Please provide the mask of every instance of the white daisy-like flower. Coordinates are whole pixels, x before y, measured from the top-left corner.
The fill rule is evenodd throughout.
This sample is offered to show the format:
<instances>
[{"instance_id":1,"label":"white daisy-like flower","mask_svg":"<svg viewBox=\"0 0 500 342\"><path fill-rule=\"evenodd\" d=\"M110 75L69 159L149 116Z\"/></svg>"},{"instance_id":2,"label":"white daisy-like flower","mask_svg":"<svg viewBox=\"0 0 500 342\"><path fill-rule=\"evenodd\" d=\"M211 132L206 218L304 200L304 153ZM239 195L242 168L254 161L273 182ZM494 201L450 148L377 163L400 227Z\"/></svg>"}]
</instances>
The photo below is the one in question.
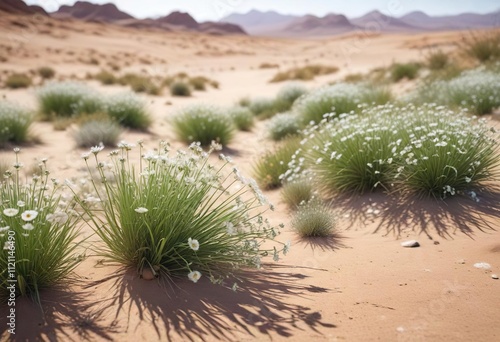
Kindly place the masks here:
<instances>
[{"instance_id":1,"label":"white daisy-like flower","mask_svg":"<svg viewBox=\"0 0 500 342\"><path fill-rule=\"evenodd\" d=\"M14 208L7 208L3 210L3 213L5 216L12 217L16 216L19 212L19 210Z\"/></svg>"},{"instance_id":2,"label":"white daisy-like flower","mask_svg":"<svg viewBox=\"0 0 500 342\"><path fill-rule=\"evenodd\" d=\"M22 225L22 228L26 230L30 231L34 229L34 227L31 223L27 223L27 224Z\"/></svg>"},{"instance_id":3,"label":"white daisy-like flower","mask_svg":"<svg viewBox=\"0 0 500 342\"><path fill-rule=\"evenodd\" d=\"M21 215L22 220L28 222L32 221L37 217L38 213L37 211L33 210L25 210Z\"/></svg>"},{"instance_id":4,"label":"white daisy-like flower","mask_svg":"<svg viewBox=\"0 0 500 342\"><path fill-rule=\"evenodd\" d=\"M10 228L10 226L6 226L4 227L0 227L0 232L8 231Z\"/></svg>"},{"instance_id":5,"label":"white daisy-like flower","mask_svg":"<svg viewBox=\"0 0 500 342\"><path fill-rule=\"evenodd\" d=\"M188 244L191 249L195 251L198 251L200 246L199 241L195 239L189 238L188 240Z\"/></svg>"},{"instance_id":6,"label":"white daisy-like flower","mask_svg":"<svg viewBox=\"0 0 500 342\"><path fill-rule=\"evenodd\" d=\"M91 147L91 148L90 152L94 154L95 155L96 155L104 149L104 145L101 143L100 145Z\"/></svg>"},{"instance_id":7,"label":"white daisy-like flower","mask_svg":"<svg viewBox=\"0 0 500 342\"><path fill-rule=\"evenodd\" d=\"M17 206L20 207L24 207L25 206L25 202L20 200L17 202Z\"/></svg>"},{"instance_id":8,"label":"white daisy-like flower","mask_svg":"<svg viewBox=\"0 0 500 342\"><path fill-rule=\"evenodd\" d=\"M59 211L56 212L52 214L48 214L46 217L46 220L51 223L65 224L68 219L68 215L65 212Z\"/></svg>"},{"instance_id":9,"label":"white daisy-like flower","mask_svg":"<svg viewBox=\"0 0 500 342\"><path fill-rule=\"evenodd\" d=\"M466 176L465 179L466 183L470 183L471 182L471 178Z\"/></svg>"},{"instance_id":10,"label":"white daisy-like flower","mask_svg":"<svg viewBox=\"0 0 500 342\"><path fill-rule=\"evenodd\" d=\"M148 212L148 209L143 207L139 207L135 209L135 213L136 212L140 214L143 214Z\"/></svg>"},{"instance_id":11,"label":"white daisy-like flower","mask_svg":"<svg viewBox=\"0 0 500 342\"><path fill-rule=\"evenodd\" d=\"M188 276L189 280L194 281L192 282L197 283L198 281L201 277L201 273L198 271L193 271L188 274Z\"/></svg>"}]
</instances>

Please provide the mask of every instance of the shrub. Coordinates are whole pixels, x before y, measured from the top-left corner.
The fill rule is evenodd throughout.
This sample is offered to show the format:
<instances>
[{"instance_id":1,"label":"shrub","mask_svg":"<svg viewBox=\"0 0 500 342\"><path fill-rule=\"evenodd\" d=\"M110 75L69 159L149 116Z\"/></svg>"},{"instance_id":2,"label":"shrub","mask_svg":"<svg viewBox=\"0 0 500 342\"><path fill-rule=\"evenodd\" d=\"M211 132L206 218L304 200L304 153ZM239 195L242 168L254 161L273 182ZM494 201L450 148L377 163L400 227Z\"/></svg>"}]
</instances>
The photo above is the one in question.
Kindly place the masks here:
<instances>
[{"instance_id":1,"label":"shrub","mask_svg":"<svg viewBox=\"0 0 500 342\"><path fill-rule=\"evenodd\" d=\"M254 124L254 115L248 108L236 106L228 109L228 114L232 119L237 129L244 131L250 131Z\"/></svg>"},{"instance_id":2,"label":"shrub","mask_svg":"<svg viewBox=\"0 0 500 342\"><path fill-rule=\"evenodd\" d=\"M282 140L286 137L293 135L297 135L301 128L300 120L295 113L289 113L284 113L278 114L271 119L270 120L268 126L269 134L271 138L276 141Z\"/></svg>"},{"instance_id":3,"label":"shrub","mask_svg":"<svg viewBox=\"0 0 500 342\"><path fill-rule=\"evenodd\" d=\"M338 68L333 66L315 65L308 65L308 66L293 68L283 72L279 72L272 78L270 82L280 82L288 80L303 80L305 81L314 79L317 76L331 74L337 72Z\"/></svg>"},{"instance_id":4,"label":"shrub","mask_svg":"<svg viewBox=\"0 0 500 342\"><path fill-rule=\"evenodd\" d=\"M230 142L234 134L234 125L232 121L225 111L219 107L201 104L197 104L186 107L182 109L174 116L173 121L174 129L179 139L185 142L199 142L204 146L209 146L213 140L224 146Z\"/></svg>"},{"instance_id":5,"label":"shrub","mask_svg":"<svg viewBox=\"0 0 500 342\"><path fill-rule=\"evenodd\" d=\"M50 67L41 67L37 70L40 77L42 77L44 79L52 79L55 75L56 73L54 69Z\"/></svg>"},{"instance_id":6,"label":"shrub","mask_svg":"<svg viewBox=\"0 0 500 342\"><path fill-rule=\"evenodd\" d=\"M50 83L44 86L37 91L37 95L41 114L43 119L50 120L60 117L71 117L82 114L92 114L103 110L103 103L101 98L95 91L81 83L67 82L62 82L58 83Z\"/></svg>"},{"instance_id":7,"label":"shrub","mask_svg":"<svg viewBox=\"0 0 500 342\"><path fill-rule=\"evenodd\" d=\"M437 81L429 84L425 84L419 88L414 93L409 95L405 100L419 103L432 102L444 105L459 107L467 107L473 114L480 115L491 113L496 108L500 106L500 74L480 68L475 70L465 71L459 76L447 81Z\"/></svg>"},{"instance_id":8,"label":"shrub","mask_svg":"<svg viewBox=\"0 0 500 342\"><path fill-rule=\"evenodd\" d=\"M31 112L7 101L0 101L0 147L4 147L8 142L17 144L27 142L29 139L29 132L30 126L33 120L33 116Z\"/></svg>"},{"instance_id":9,"label":"shrub","mask_svg":"<svg viewBox=\"0 0 500 342\"><path fill-rule=\"evenodd\" d=\"M172 83L170 87L170 92L172 96L181 96L186 97L191 96L191 90L188 84L182 81L177 81L173 83Z\"/></svg>"},{"instance_id":10,"label":"shrub","mask_svg":"<svg viewBox=\"0 0 500 342\"><path fill-rule=\"evenodd\" d=\"M134 92L140 93L144 92L151 95L159 95L161 92L161 88L154 83L150 78L135 74L129 73L121 77L118 81L121 85L129 85Z\"/></svg>"},{"instance_id":11,"label":"shrub","mask_svg":"<svg viewBox=\"0 0 500 342\"><path fill-rule=\"evenodd\" d=\"M298 208L301 204L309 202L313 198L314 192L312 181L306 177L302 177L293 181L284 183L281 193L282 200L286 203L288 207L294 209Z\"/></svg>"},{"instance_id":12,"label":"shrub","mask_svg":"<svg viewBox=\"0 0 500 342\"><path fill-rule=\"evenodd\" d=\"M404 78L411 80L415 79L418 75L419 69L420 69L420 65L416 63L405 63L403 64L399 63L395 63L391 68L391 78L393 82L398 82Z\"/></svg>"},{"instance_id":13,"label":"shrub","mask_svg":"<svg viewBox=\"0 0 500 342\"><path fill-rule=\"evenodd\" d=\"M27 75L19 73L15 73L8 76L5 82L5 86L12 89L25 88L29 87L32 83L32 82L31 78Z\"/></svg>"},{"instance_id":14,"label":"shrub","mask_svg":"<svg viewBox=\"0 0 500 342\"><path fill-rule=\"evenodd\" d=\"M494 177L499 161L497 154L497 143L484 123L475 124L474 119L435 105L397 107L389 105L366 109L359 115L346 115L327 121L323 121L319 126L311 127L303 134L308 137L301 152L294 156L284 177L289 182L300 176L304 170L312 170L313 176L321 190L328 193L345 191L354 192L365 192L380 188L389 189L393 186L400 191L445 198L456 193L463 193Z\"/></svg>"},{"instance_id":15,"label":"shrub","mask_svg":"<svg viewBox=\"0 0 500 342\"><path fill-rule=\"evenodd\" d=\"M268 69L279 68L279 65L277 64L264 62L259 65L259 69Z\"/></svg>"},{"instance_id":16,"label":"shrub","mask_svg":"<svg viewBox=\"0 0 500 342\"><path fill-rule=\"evenodd\" d=\"M11 294L8 285L15 284L15 295L30 296L40 305L40 290L60 285L62 281L70 275L81 259L75 252L78 245L75 241L78 231L75 218L70 208L61 199L55 189L59 188L56 181L49 181L49 174L46 170L46 162L42 161L43 177L36 176L27 184L21 183L20 169L22 165L17 158L19 152L16 148L16 155L15 172L3 180L0 190L2 200L0 204L0 243L4 250L0 255L0 301L5 303ZM16 283L9 282L13 273L15 277Z\"/></svg>"},{"instance_id":17,"label":"shrub","mask_svg":"<svg viewBox=\"0 0 500 342\"><path fill-rule=\"evenodd\" d=\"M294 109L300 117L302 123L307 124L311 122L319 123L325 114L335 113L336 115L358 111L362 103L384 104L391 99L391 95L389 91L383 88L374 87L363 84L356 84L338 83L333 85L321 88L310 92L306 95L298 100L294 105Z\"/></svg>"},{"instance_id":18,"label":"shrub","mask_svg":"<svg viewBox=\"0 0 500 342\"><path fill-rule=\"evenodd\" d=\"M130 92L125 92L109 96L105 101L105 110L108 116L124 127L145 131L149 128L152 123L152 119L146 108L146 103L138 96L134 93Z\"/></svg>"},{"instance_id":19,"label":"shrub","mask_svg":"<svg viewBox=\"0 0 500 342\"><path fill-rule=\"evenodd\" d=\"M336 226L336 219L327 206L318 201L313 200L299 207L292 220L292 228L302 237L326 237L332 234Z\"/></svg>"},{"instance_id":20,"label":"shrub","mask_svg":"<svg viewBox=\"0 0 500 342\"><path fill-rule=\"evenodd\" d=\"M440 50L429 53L426 58L427 65L430 70L442 70L446 68L449 64L450 63L449 58L449 54L446 53L441 50Z\"/></svg>"},{"instance_id":21,"label":"shrub","mask_svg":"<svg viewBox=\"0 0 500 342\"><path fill-rule=\"evenodd\" d=\"M291 82L281 88L277 95L277 101L281 101L285 102L289 104L289 109L296 100L308 92L307 88L302 84L298 82Z\"/></svg>"},{"instance_id":22,"label":"shrub","mask_svg":"<svg viewBox=\"0 0 500 342\"><path fill-rule=\"evenodd\" d=\"M92 120L84 122L79 126L78 130L73 133L73 137L78 147L90 147L102 144L106 146L115 146L117 143L122 132L122 129L119 124L111 120L105 120L100 119L96 120Z\"/></svg>"},{"instance_id":23,"label":"shrub","mask_svg":"<svg viewBox=\"0 0 500 342\"><path fill-rule=\"evenodd\" d=\"M194 76L196 77L192 77L189 79L189 83L193 88L194 90L201 91L205 91L206 89L206 84L212 84L213 81L212 81L207 78L203 76Z\"/></svg>"},{"instance_id":24,"label":"shrub","mask_svg":"<svg viewBox=\"0 0 500 342\"><path fill-rule=\"evenodd\" d=\"M294 154L300 146L300 140L296 138L290 138L283 141L276 149L268 151L262 156L260 158L254 166L254 174L260 186L266 189L273 189L281 186L282 182L280 176L288 170L288 164L291 160Z\"/></svg>"},{"instance_id":25,"label":"shrub","mask_svg":"<svg viewBox=\"0 0 500 342\"><path fill-rule=\"evenodd\" d=\"M128 159L131 146L123 142L118 145L122 151L111 153L112 161L105 164L115 165L112 169L116 182L112 183L106 182L104 172L98 168L105 189L96 193L103 214L97 212L82 196L76 196L85 213L92 219L87 221L104 243L103 256L135 269L142 276L149 273L167 280L176 277L187 277L195 283L201 277L206 277L215 283L220 283L241 267L260 267L261 257L270 253L276 260L280 251L262 242L273 240L278 231L262 218L264 197L254 182L242 178L238 170L226 172L227 167L234 168L223 155L223 164L212 165L209 159L210 151L206 154L197 144L191 144L189 152L179 151L173 155L168 154L169 146L163 142L158 150L143 154L142 145L138 153L144 157L140 168ZM103 163L98 154L101 148L92 148L98 162ZM250 189L255 196L248 197Z\"/></svg>"},{"instance_id":26,"label":"shrub","mask_svg":"<svg viewBox=\"0 0 500 342\"><path fill-rule=\"evenodd\" d=\"M110 72L105 70L101 70L100 72L94 75L94 78L100 82L104 85L112 85L118 82L118 80L114 74Z\"/></svg>"},{"instance_id":27,"label":"shrub","mask_svg":"<svg viewBox=\"0 0 500 342\"><path fill-rule=\"evenodd\" d=\"M479 35L474 35L472 34L468 37L463 39L462 48L466 54L482 63L490 61L494 61L500 59L500 32L491 32L491 33Z\"/></svg>"}]
</instances>

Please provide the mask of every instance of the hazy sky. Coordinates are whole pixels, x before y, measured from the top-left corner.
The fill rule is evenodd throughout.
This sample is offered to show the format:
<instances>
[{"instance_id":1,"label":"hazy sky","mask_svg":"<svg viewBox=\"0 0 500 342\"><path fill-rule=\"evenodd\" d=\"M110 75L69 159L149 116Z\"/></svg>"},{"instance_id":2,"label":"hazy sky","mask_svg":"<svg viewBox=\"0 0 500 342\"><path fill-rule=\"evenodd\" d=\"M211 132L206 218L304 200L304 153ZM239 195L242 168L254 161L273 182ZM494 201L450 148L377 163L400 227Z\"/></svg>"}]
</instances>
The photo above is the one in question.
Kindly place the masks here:
<instances>
[{"instance_id":1,"label":"hazy sky","mask_svg":"<svg viewBox=\"0 0 500 342\"><path fill-rule=\"evenodd\" d=\"M500 10L500 2L496 0L390 0L90 0L90 2L101 3L113 2L122 10L138 18L155 17L167 14L175 10L187 11L196 19L200 21L207 20L217 20L233 12L243 13L253 9L264 10L275 10L284 14L314 14L320 16L330 13L342 13L349 17L354 17L362 15L376 8L387 15L400 16L415 10L421 10L432 15L455 14L466 12L485 13ZM72 4L77 0L24 0L29 4L37 4L43 7L48 11L53 11L63 4Z\"/></svg>"}]
</instances>

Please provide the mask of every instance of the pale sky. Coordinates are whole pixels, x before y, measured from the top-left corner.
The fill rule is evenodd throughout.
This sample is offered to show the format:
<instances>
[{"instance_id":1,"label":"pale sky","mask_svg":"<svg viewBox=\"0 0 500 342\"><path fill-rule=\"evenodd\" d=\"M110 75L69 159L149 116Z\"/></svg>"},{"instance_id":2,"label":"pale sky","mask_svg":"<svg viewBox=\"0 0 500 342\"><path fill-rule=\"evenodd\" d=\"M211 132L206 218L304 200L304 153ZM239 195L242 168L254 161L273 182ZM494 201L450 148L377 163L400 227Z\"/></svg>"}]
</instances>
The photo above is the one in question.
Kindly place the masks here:
<instances>
[{"instance_id":1,"label":"pale sky","mask_svg":"<svg viewBox=\"0 0 500 342\"><path fill-rule=\"evenodd\" d=\"M376 9L386 14L398 17L414 10L421 10L431 15L459 14L464 12L485 13L500 10L500 2L495 0L387 0L247 0L89 0L94 3L115 3L119 9L139 18L163 16L175 10L179 10L190 13L196 20L201 21L211 20L216 21L233 12L245 13L252 9L256 9L261 11L274 10L284 14L294 14L298 15L311 14L322 16L328 13L341 13L351 18L363 15L372 10ZM55 11L62 4L73 4L77 0L23 0L27 3L40 5L50 12Z\"/></svg>"}]
</instances>

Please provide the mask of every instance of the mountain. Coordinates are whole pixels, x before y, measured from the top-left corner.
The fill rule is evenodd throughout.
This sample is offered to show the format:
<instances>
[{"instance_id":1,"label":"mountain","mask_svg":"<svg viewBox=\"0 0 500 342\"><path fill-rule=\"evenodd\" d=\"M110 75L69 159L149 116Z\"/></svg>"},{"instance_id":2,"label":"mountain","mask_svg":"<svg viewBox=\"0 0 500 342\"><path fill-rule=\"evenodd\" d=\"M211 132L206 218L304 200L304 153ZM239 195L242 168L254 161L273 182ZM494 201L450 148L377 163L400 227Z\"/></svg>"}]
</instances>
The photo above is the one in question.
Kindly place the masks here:
<instances>
[{"instance_id":1,"label":"mountain","mask_svg":"<svg viewBox=\"0 0 500 342\"><path fill-rule=\"evenodd\" d=\"M263 12L256 10L252 10L246 14L234 13L221 19L220 22L231 23L242 27L247 33L257 35L262 33L278 31L285 27L294 20L300 18L299 16L288 15L284 15L274 11Z\"/></svg>"},{"instance_id":2,"label":"mountain","mask_svg":"<svg viewBox=\"0 0 500 342\"><path fill-rule=\"evenodd\" d=\"M414 26L416 26L432 30L445 30L468 29L495 27L500 26L500 11L486 14L465 13L457 15L443 16L430 16L423 12L419 11L413 11L399 18L402 21Z\"/></svg>"},{"instance_id":3,"label":"mountain","mask_svg":"<svg viewBox=\"0 0 500 342\"><path fill-rule=\"evenodd\" d=\"M373 32L399 32L418 31L422 31L422 27L418 27L397 18L385 15L378 11L374 10L360 17L351 19L351 22L363 30Z\"/></svg>"},{"instance_id":4,"label":"mountain","mask_svg":"<svg viewBox=\"0 0 500 342\"><path fill-rule=\"evenodd\" d=\"M38 14L46 16L48 15L46 11L41 7L34 5L29 6L21 0L1 0L0 5L0 11L12 14L23 15L29 15Z\"/></svg>"},{"instance_id":5,"label":"mountain","mask_svg":"<svg viewBox=\"0 0 500 342\"><path fill-rule=\"evenodd\" d=\"M281 32L281 35L288 34L292 34L295 36L319 36L339 34L349 32L358 28L350 22L344 15L336 14L329 14L323 17L319 17L312 15L307 15L294 20L287 25Z\"/></svg>"},{"instance_id":6,"label":"mountain","mask_svg":"<svg viewBox=\"0 0 500 342\"><path fill-rule=\"evenodd\" d=\"M193 29L197 29L199 25L197 21L189 14L184 12L179 12L175 11L177 12L173 12L166 16L155 19L159 22L172 25L179 26L186 28Z\"/></svg>"},{"instance_id":7,"label":"mountain","mask_svg":"<svg viewBox=\"0 0 500 342\"><path fill-rule=\"evenodd\" d=\"M53 17L71 17L87 21L93 21L112 22L120 20L133 19L132 16L120 10L113 3L108 3L101 5L83 1L77 1L73 6L66 5L62 5L57 11L52 14Z\"/></svg>"}]
</instances>

